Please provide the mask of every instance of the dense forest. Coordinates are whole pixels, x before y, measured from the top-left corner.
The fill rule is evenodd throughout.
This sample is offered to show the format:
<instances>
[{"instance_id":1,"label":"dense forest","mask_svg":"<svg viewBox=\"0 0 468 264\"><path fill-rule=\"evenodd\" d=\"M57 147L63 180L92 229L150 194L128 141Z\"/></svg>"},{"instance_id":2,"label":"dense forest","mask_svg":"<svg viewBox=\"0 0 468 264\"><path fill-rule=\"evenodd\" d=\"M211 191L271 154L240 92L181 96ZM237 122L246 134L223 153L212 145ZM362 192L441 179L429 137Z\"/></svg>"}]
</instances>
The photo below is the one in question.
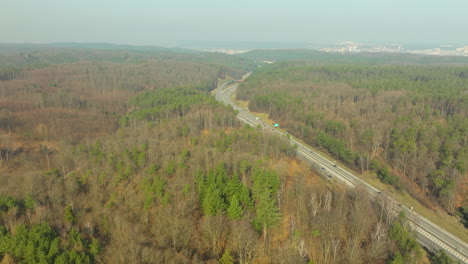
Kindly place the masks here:
<instances>
[{"instance_id":1,"label":"dense forest","mask_svg":"<svg viewBox=\"0 0 468 264\"><path fill-rule=\"evenodd\" d=\"M460 208L467 206L468 126L468 66L404 64L371 65L351 63L345 64L319 64L303 61L295 62L290 61L276 63L257 70L239 89L238 98L249 101L249 108L254 111L264 112L294 135L306 142L325 149L332 155L363 173L371 171L383 182L392 185L397 189L407 191L429 208L440 206L449 212L454 213Z\"/></svg>"},{"instance_id":2,"label":"dense forest","mask_svg":"<svg viewBox=\"0 0 468 264\"><path fill-rule=\"evenodd\" d=\"M295 157L295 150L285 138L263 133L260 129L241 124L236 118L234 110L215 101L209 92L224 80L236 79L257 66L249 60L215 53L180 52L168 50L99 49L95 47L9 47L0 53L2 62L0 86L0 263L367 263L451 263L443 251L427 256L417 243L404 214L394 215L395 204L385 192L375 201L360 189L349 189L321 178L306 164ZM373 133L358 150L347 141L348 124L344 119L327 121L324 106L317 105L306 114L310 120L290 119L291 131L303 133L305 139L317 139L325 148L341 141L337 154L343 148L355 159L366 150L372 155ZM300 89L261 94L260 87L272 70L279 72L285 70L275 64L274 69L262 68L242 88L245 97L251 96L251 108L261 110L265 99L269 103L271 117L280 120L292 117L307 100L321 96L318 92L297 99ZM445 147L451 161L435 165L456 184L460 179L449 174L465 165L460 157L460 123L454 119L446 131L442 123L436 132L454 136L450 139L441 138L434 147ZM390 167L386 159L400 159L391 149L384 157L383 137L374 155L368 159L369 167L379 166L385 175ZM455 118L467 110L447 97L451 109L435 104L431 110L439 113L438 123L451 114ZM298 68L280 78L270 78L271 82L283 85L293 83L286 77L305 78ZM362 83L360 100L385 93L386 89L373 93ZM339 78L360 82L336 68ZM335 85L339 81L321 80L311 83ZM397 132L406 135L404 121ZM355 131L365 124L356 119ZM419 100L436 100L422 94ZM395 111L403 111L403 101ZM307 77L299 83L310 83ZM348 96L343 101L355 100Z\"/></svg>"}]
</instances>

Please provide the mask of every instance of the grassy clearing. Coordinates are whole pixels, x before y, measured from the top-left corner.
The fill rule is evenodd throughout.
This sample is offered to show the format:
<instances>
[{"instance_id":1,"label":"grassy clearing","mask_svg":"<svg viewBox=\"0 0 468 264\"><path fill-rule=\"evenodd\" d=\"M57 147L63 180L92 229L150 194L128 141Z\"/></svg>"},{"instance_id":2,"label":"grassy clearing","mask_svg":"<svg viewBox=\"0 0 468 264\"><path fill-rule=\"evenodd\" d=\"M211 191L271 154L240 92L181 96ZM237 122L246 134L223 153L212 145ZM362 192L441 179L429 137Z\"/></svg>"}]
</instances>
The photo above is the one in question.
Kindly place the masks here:
<instances>
[{"instance_id":1,"label":"grassy clearing","mask_svg":"<svg viewBox=\"0 0 468 264\"><path fill-rule=\"evenodd\" d=\"M236 96L236 91L234 91L231 96L232 101L236 103L235 104L243 108L244 108L248 109L248 103L250 102L246 101L238 100L236 99L237 95Z\"/></svg>"}]
</instances>

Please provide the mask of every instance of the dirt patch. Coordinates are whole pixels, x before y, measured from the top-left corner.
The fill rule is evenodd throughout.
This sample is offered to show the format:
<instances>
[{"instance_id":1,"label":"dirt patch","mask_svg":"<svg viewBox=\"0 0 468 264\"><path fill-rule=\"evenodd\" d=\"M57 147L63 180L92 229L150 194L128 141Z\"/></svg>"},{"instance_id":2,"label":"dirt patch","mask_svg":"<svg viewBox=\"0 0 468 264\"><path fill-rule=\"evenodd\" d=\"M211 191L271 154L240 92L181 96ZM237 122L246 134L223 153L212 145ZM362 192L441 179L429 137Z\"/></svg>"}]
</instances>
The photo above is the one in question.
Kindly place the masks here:
<instances>
[{"instance_id":1,"label":"dirt patch","mask_svg":"<svg viewBox=\"0 0 468 264\"><path fill-rule=\"evenodd\" d=\"M6 159L7 151L8 153L9 159L21 153L26 152L26 153L34 151L37 152L46 149L51 152L58 151L60 148L58 144L54 142L50 141L38 141L14 133L10 133L0 132L0 147L1 155L2 159Z\"/></svg>"},{"instance_id":2,"label":"dirt patch","mask_svg":"<svg viewBox=\"0 0 468 264\"><path fill-rule=\"evenodd\" d=\"M203 130L202 131L202 135L207 136L210 134L210 131L206 129L205 129Z\"/></svg>"}]
</instances>

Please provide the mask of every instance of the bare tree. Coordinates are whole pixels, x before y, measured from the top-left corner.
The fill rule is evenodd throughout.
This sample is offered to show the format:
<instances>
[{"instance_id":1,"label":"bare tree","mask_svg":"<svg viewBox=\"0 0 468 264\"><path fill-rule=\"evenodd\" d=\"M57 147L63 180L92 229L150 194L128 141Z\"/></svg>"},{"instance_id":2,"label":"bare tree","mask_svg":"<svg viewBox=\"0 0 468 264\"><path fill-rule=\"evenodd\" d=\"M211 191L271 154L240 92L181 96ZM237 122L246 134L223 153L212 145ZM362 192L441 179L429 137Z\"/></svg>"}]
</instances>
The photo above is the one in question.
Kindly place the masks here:
<instances>
[{"instance_id":1,"label":"bare tree","mask_svg":"<svg viewBox=\"0 0 468 264\"><path fill-rule=\"evenodd\" d=\"M242 220L243 221L231 221L231 230L228 241L229 241L229 245L233 252L237 253L240 264L244 264L248 263L256 257L258 237L250 222Z\"/></svg>"},{"instance_id":2,"label":"bare tree","mask_svg":"<svg viewBox=\"0 0 468 264\"><path fill-rule=\"evenodd\" d=\"M310 195L310 206L313 217L315 218L316 215L320 206L319 202L318 202L316 194L312 193Z\"/></svg>"},{"instance_id":3,"label":"bare tree","mask_svg":"<svg viewBox=\"0 0 468 264\"><path fill-rule=\"evenodd\" d=\"M387 232L385 228L385 226L382 222L378 222L375 227L375 229L371 234L371 244L370 257L373 262L377 261L379 259L383 256L381 255L384 250L383 246L384 246L386 242Z\"/></svg>"},{"instance_id":4,"label":"bare tree","mask_svg":"<svg viewBox=\"0 0 468 264\"><path fill-rule=\"evenodd\" d=\"M327 191L324 196L324 209L327 213L328 212L331 210L332 200L332 193L329 191Z\"/></svg>"},{"instance_id":5,"label":"bare tree","mask_svg":"<svg viewBox=\"0 0 468 264\"><path fill-rule=\"evenodd\" d=\"M378 153L378 151L383 141L383 136L381 132L379 131L373 130L374 132L372 139L372 143L371 158L374 158Z\"/></svg>"},{"instance_id":6,"label":"bare tree","mask_svg":"<svg viewBox=\"0 0 468 264\"><path fill-rule=\"evenodd\" d=\"M47 164L49 172L51 169L49 156L52 152L52 149L47 146L43 145L40 145L40 151L42 151L46 156Z\"/></svg>"},{"instance_id":7,"label":"bare tree","mask_svg":"<svg viewBox=\"0 0 468 264\"><path fill-rule=\"evenodd\" d=\"M223 246L227 238L228 231L227 224L227 219L221 215L216 216L205 216L201 223L201 229L204 241L211 249L211 251L214 256L218 256L222 251Z\"/></svg>"}]
</instances>

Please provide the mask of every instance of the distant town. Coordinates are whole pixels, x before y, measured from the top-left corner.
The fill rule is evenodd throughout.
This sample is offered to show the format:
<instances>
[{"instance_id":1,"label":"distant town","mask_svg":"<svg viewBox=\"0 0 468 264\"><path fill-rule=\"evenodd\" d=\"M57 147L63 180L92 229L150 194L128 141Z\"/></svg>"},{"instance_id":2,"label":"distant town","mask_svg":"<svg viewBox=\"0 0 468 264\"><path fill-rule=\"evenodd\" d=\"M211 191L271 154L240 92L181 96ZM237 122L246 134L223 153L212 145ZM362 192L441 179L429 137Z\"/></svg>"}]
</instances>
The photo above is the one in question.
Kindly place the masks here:
<instances>
[{"instance_id":1,"label":"distant town","mask_svg":"<svg viewBox=\"0 0 468 264\"><path fill-rule=\"evenodd\" d=\"M379 44L359 43L348 41L344 42L338 42L335 46L331 47L327 47L321 48L318 50L329 52L339 52L343 53L347 52L351 53L364 52L382 52L397 53L401 52L410 53L430 55L455 56L468 56L468 46L459 47L452 45L439 45L438 47L426 49L412 49L406 48L404 44Z\"/></svg>"},{"instance_id":2,"label":"distant town","mask_svg":"<svg viewBox=\"0 0 468 264\"><path fill-rule=\"evenodd\" d=\"M468 56L468 46L444 45L440 45L433 48L421 49L408 47L404 44L383 44L361 43L349 41L344 41L333 44L323 45L325 44L317 45L313 44L307 47L308 48L326 52L341 53L377 52L400 53L407 53L431 55L450 56ZM252 49L236 49L220 48L218 49L203 49L206 51L219 52L227 54L237 54L246 52Z\"/></svg>"}]
</instances>

